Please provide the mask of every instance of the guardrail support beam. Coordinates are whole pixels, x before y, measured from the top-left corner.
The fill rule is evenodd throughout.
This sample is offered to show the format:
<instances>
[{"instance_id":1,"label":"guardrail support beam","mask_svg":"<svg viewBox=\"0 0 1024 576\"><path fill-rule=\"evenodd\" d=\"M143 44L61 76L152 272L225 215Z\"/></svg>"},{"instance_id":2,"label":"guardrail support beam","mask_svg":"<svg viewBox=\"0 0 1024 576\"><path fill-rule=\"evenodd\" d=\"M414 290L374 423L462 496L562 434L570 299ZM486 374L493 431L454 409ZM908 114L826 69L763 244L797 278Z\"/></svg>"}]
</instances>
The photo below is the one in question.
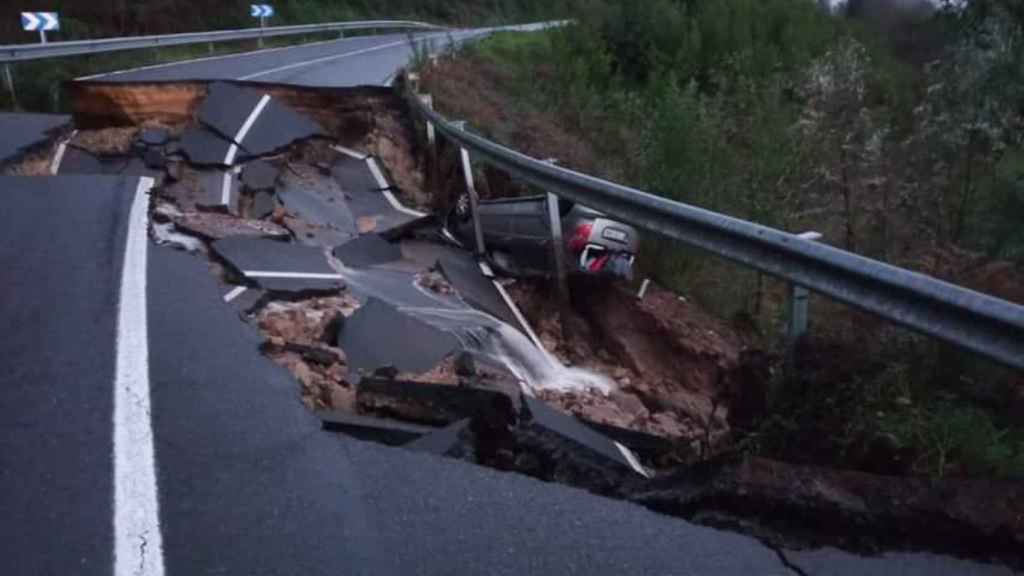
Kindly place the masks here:
<instances>
[{"instance_id":1,"label":"guardrail support beam","mask_svg":"<svg viewBox=\"0 0 1024 576\"><path fill-rule=\"evenodd\" d=\"M554 278L559 298L563 304L568 304L570 300L570 293L567 273L565 248L561 216L558 197L554 194L547 192L547 204L552 244L552 265L554 269ZM551 158L545 161L550 164L557 164L557 159Z\"/></svg>"},{"instance_id":2,"label":"guardrail support beam","mask_svg":"<svg viewBox=\"0 0 1024 576\"><path fill-rule=\"evenodd\" d=\"M472 165L469 151L464 147L460 147L460 159L465 183L470 202L471 215L473 220L474 234L476 243L475 250L477 255L483 257L486 253L486 248L482 229L482 225L479 216L479 198L475 186ZM452 123L460 130L466 131L466 121Z\"/></svg>"},{"instance_id":3,"label":"guardrail support beam","mask_svg":"<svg viewBox=\"0 0 1024 576\"><path fill-rule=\"evenodd\" d=\"M806 287L790 283L788 289L786 347L788 360L792 360L796 344L801 337L806 333L809 319L808 304L810 292ZM796 235L800 238L812 241L818 241L823 237L820 233L811 231Z\"/></svg>"}]
</instances>

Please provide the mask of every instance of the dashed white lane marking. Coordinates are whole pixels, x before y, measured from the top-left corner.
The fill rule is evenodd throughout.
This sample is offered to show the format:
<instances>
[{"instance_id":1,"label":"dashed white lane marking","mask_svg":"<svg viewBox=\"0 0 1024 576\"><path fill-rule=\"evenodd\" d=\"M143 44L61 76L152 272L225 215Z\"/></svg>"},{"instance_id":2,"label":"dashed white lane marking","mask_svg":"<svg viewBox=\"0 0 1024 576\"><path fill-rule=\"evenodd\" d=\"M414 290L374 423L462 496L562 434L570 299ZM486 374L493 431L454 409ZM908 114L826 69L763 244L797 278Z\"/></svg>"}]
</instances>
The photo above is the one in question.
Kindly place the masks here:
<instances>
[{"instance_id":1,"label":"dashed white lane marking","mask_svg":"<svg viewBox=\"0 0 1024 576\"><path fill-rule=\"evenodd\" d=\"M225 157L224 164L227 166L232 166L239 150L239 143L243 142L245 138L260 115L270 101L270 95L264 94L250 113L236 135L229 147ZM223 174L221 204L226 206L230 205L230 200L232 185L232 171L227 171ZM235 168L233 173L237 174L241 169Z\"/></svg>"},{"instance_id":2,"label":"dashed white lane marking","mask_svg":"<svg viewBox=\"0 0 1024 576\"><path fill-rule=\"evenodd\" d=\"M404 45L408 45L409 41L407 38L403 40L355 51L315 59L291 64L270 69L247 75L238 77L237 80L247 80L258 77L279 72L345 58ZM421 42L446 35L444 34L437 34L415 39L415 42Z\"/></svg>"},{"instance_id":3,"label":"dashed white lane marking","mask_svg":"<svg viewBox=\"0 0 1024 576\"><path fill-rule=\"evenodd\" d=\"M150 402L146 285L148 240L147 229L149 192L153 185L153 178L141 178L130 209L121 281L117 331L113 421L114 485L114 576L163 576L164 568Z\"/></svg>"},{"instance_id":4,"label":"dashed white lane marking","mask_svg":"<svg viewBox=\"0 0 1024 576\"><path fill-rule=\"evenodd\" d=\"M427 215L425 213L405 207L394 195L390 190L390 186L384 176L374 158L367 156L366 160L368 167L383 195L393 209L404 214L417 218L421 218Z\"/></svg>"},{"instance_id":5,"label":"dashed white lane marking","mask_svg":"<svg viewBox=\"0 0 1024 576\"><path fill-rule=\"evenodd\" d=\"M243 271L244 276L252 278L275 278L298 279L313 279L336 280L341 280L344 278L340 274L320 273L284 272L273 271Z\"/></svg>"},{"instance_id":6,"label":"dashed white lane marking","mask_svg":"<svg viewBox=\"0 0 1024 576\"><path fill-rule=\"evenodd\" d=\"M242 294L247 290L247 286L238 286L226 294L223 298L224 302L229 303L231 302Z\"/></svg>"},{"instance_id":7,"label":"dashed white lane marking","mask_svg":"<svg viewBox=\"0 0 1024 576\"><path fill-rule=\"evenodd\" d=\"M339 145L334 145L333 149L339 152L357 160L364 160L369 157L369 154L361 153L352 149Z\"/></svg>"},{"instance_id":8,"label":"dashed white lane marking","mask_svg":"<svg viewBox=\"0 0 1024 576\"><path fill-rule=\"evenodd\" d=\"M50 171L51 175L57 175L68 145L74 138L78 132L77 130L73 130L67 138L61 141L57 148L56 152L50 167Z\"/></svg>"}]
</instances>

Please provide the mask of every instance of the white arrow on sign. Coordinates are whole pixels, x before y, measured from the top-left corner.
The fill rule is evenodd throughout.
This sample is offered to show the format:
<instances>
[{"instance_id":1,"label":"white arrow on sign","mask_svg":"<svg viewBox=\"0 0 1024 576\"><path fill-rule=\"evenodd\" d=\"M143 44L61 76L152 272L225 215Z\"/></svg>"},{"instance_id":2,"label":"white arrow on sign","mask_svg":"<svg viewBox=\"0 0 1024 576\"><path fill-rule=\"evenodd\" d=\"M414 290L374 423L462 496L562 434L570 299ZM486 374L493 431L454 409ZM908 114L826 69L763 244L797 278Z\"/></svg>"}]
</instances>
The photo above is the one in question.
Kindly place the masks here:
<instances>
[{"instance_id":1,"label":"white arrow on sign","mask_svg":"<svg viewBox=\"0 0 1024 576\"><path fill-rule=\"evenodd\" d=\"M60 30L59 21L57 13L48 12L39 13L43 20L43 31L51 31Z\"/></svg>"},{"instance_id":2,"label":"white arrow on sign","mask_svg":"<svg viewBox=\"0 0 1024 576\"><path fill-rule=\"evenodd\" d=\"M251 5L251 13L252 17L263 18L272 17L274 14L274 10L272 6L264 4L258 5Z\"/></svg>"},{"instance_id":3,"label":"white arrow on sign","mask_svg":"<svg viewBox=\"0 0 1024 576\"><path fill-rule=\"evenodd\" d=\"M20 14L24 31L50 31L59 30L59 19L57 13L47 12L38 13L24 12Z\"/></svg>"}]
</instances>

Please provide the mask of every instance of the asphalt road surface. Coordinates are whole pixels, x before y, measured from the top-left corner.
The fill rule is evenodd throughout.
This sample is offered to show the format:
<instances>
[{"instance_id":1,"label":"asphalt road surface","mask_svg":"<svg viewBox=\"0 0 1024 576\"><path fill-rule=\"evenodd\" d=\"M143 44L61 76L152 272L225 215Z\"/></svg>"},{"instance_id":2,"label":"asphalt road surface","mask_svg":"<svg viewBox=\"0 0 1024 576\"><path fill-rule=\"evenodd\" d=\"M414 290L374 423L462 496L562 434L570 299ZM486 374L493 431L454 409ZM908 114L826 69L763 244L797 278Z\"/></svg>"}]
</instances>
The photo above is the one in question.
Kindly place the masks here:
<instances>
[{"instance_id":1,"label":"asphalt road surface","mask_svg":"<svg viewBox=\"0 0 1024 576\"><path fill-rule=\"evenodd\" d=\"M100 176L0 177L6 207L0 214L1 318L6 329L0 335L0 407L0 541L4 542L3 574L62 574L143 575L434 574L793 575L798 564L805 574L1005 574L1005 569L923 555L863 559L833 550L801 555L788 567L775 551L748 537L699 526L568 487L322 432L316 419L302 407L294 378L259 354L259 336L222 301L221 291L201 258L152 245L147 235L146 178ZM222 79L233 78L324 85L383 82L410 53L403 36L355 39L162 67L109 76L116 80Z\"/></svg>"},{"instance_id":2,"label":"asphalt road surface","mask_svg":"<svg viewBox=\"0 0 1024 576\"><path fill-rule=\"evenodd\" d=\"M387 84L399 69L407 63L414 52L409 36L405 34L389 34L377 36L363 36L284 48L279 48L235 55L221 56L101 75L87 78L92 80L116 82L183 80L238 80L308 86L339 87ZM416 43L424 49L434 52L479 36L481 31L453 31L449 32L417 34Z\"/></svg>"},{"instance_id":3,"label":"asphalt road surface","mask_svg":"<svg viewBox=\"0 0 1024 576\"><path fill-rule=\"evenodd\" d=\"M13 113L0 113L0 166L14 160L33 148L48 141L52 134L70 126L71 117L64 115Z\"/></svg>"}]
</instances>

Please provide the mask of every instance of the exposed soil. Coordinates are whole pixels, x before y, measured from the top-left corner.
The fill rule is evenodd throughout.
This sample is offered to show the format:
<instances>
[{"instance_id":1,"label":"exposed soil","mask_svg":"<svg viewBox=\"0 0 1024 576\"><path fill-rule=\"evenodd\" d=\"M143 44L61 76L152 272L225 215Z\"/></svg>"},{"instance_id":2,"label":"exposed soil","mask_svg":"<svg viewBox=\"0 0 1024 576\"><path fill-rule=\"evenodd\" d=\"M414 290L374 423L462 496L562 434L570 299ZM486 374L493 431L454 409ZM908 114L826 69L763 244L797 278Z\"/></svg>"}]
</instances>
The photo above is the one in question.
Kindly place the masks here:
<instances>
[{"instance_id":1,"label":"exposed soil","mask_svg":"<svg viewBox=\"0 0 1024 576\"><path fill-rule=\"evenodd\" d=\"M553 112L516 106L507 94L514 89L514 81L511 73L490 60L469 55L464 55L454 59L438 59L436 66L426 67L420 71L420 91L432 95L438 111L448 118L468 120L474 129L481 130L496 140L532 157L544 159L554 158L563 166L613 180L620 174L620 168L599 153L584 132L567 129L568 123ZM541 66L536 69L535 83L540 84L557 71ZM488 173L488 179L507 180L507 176Z\"/></svg>"},{"instance_id":2,"label":"exposed soil","mask_svg":"<svg viewBox=\"0 0 1024 576\"><path fill-rule=\"evenodd\" d=\"M763 350L751 332L716 319L669 291L653 285L641 301L624 287L588 282L573 283L574 309L563 309L543 284L518 281L510 289L548 350L565 363L609 376L618 386L610 395L544 392L543 400L596 425L610 425L608 433L631 432L633 441L668 440L642 458L660 473L654 480L581 456L579 446L552 443L524 425L511 406L473 412L465 457L478 463L569 484L709 524L731 526L773 542L837 545L857 549L916 547L1017 560L1024 540L1024 493L1019 482L906 479L791 465L764 459L729 459L736 442L766 411L772 371L778 360ZM344 352L334 345L339 320L352 314L359 304L351 294L343 292L331 297L262 301L252 319L264 338L263 353L297 378L304 404L314 410L361 411ZM294 90L270 86L273 96L319 120L338 143L377 154L399 188L422 206L433 201L423 193L423 172L412 127L400 98L385 90ZM142 117L180 131L206 93L201 83L149 84L116 87L85 83L72 89L79 126L119 128L86 132L79 144L101 154L121 154ZM161 208L153 220L171 224L204 242L253 230L262 235L280 234L290 215L280 209L263 221L200 211L185 195L169 194L167 188L154 190L159 202L174 209ZM499 391L503 399L513 397L517 385L503 371L451 356L429 373L374 375L394 382L439 384L448 392ZM567 165L600 174L593 151L567 133L549 133L545 119L516 117L515 130L533 131L534 143L525 145L526 152L538 157L559 156ZM330 140L313 140L293 145L276 160L295 174L322 172L331 157ZM997 266L978 271L979 282L995 283L1011 293L1017 280ZM462 117L480 113L509 119L498 101L481 97ZM474 95L471 78L479 72L466 68L462 80L430 81L447 89ZM168 181L187 190L197 185L197 171L184 165ZM453 289L439 275L425 273L418 280L426 288L445 295ZM25 159L24 171L49 161L44 158ZM375 223L362 222L359 229L373 230ZM500 194L504 185L492 185L491 191ZM457 416L445 414L444 424Z\"/></svg>"},{"instance_id":3,"label":"exposed soil","mask_svg":"<svg viewBox=\"0 0 1024 576\"><path fill-rule=\"evenodd\" d=\"M642 300L619 286L597 282L576 282L573 286L574 310L563 310L543 285L518 282L511 289L542 341L564 363L589 369L614 379L619 389L608 395L544 392L544 399L585 419L673 439L680 444L681 456L707 455L724 447L729 437L731 405L743 401L742 413L763 411L766 389L762 380L750 377L752 372L769 370L768 357L747 337L664 289L652 285ZM761 360L762 366L751 366L753 359Z\"/></svg>"},{"instance_id":4,"label":"exposed soil","mask_svg":"<svg viewBox=\"0 0 1024 576\"><path fill-rule=\"evenodd\" d=\"M631 491L627 498L650 508L721 526L744 527L761 538L778 545L808 547L831 545L868 553L894 549L928 549L950 554L1002 560L1018 567L1024 566L1024 485L1013 481L948 479L944 480L910 479L807 466L798 466L761 458L746 458L735 461L716 462L678 471Z\"/></svg>"},{"instance_id":5,"label":"exposed soil","mask_svg":"<svg viewBox=\"0 0 1024 576\"><path fill-rule=\"evenodd\" d=\"M351 316L360 304L351 294L345 293L334 297L315 298L296 302L270 302L257 313L257 325L266 340L263 347L264 353L277 364L289 370L301 385L303 402L311 409L338 409L354 411L354 391L348 380L347 360L343 351L333 345L339 316Z\"/></svg>"}]
</instances>

